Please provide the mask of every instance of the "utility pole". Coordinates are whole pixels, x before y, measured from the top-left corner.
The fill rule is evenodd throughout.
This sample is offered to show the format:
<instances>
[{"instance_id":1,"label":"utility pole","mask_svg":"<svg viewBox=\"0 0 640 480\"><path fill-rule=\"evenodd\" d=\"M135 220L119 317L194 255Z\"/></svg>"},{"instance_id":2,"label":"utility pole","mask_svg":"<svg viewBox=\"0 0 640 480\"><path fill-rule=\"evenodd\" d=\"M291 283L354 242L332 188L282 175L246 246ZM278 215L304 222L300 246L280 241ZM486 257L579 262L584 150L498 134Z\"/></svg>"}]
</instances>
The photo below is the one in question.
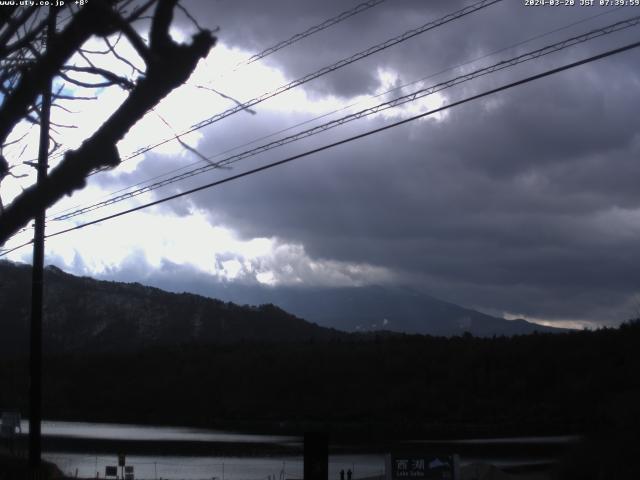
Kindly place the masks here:
<instances>
[{"instance_id":1,"label":"utility pole","mask_svg":"<svg viewBox=\"0 0 640 480\"><path fill-rule=\"evenodd\" d=\"M34 245L33 252L31 321L30 332L30 360L29 365L30 373L29 408L29 464L32 470L39 470L41 463L41 431L42 409L42 338L43 292L44 248L45 222L45 207L35 217ZM52 79L48 78L43 87L41 97L40 126L39 145L37 169L37 182L40 186L47 178L52 86ZM48 29L46 33L46 44L51 43L54 39L56 17L54 7L50 5L48 15Z\"/></svg>"},{"instance_id":2,"label":"utility pole","mask_svg":"<svg viewBox=\"0 0 640 480\"><path fill-rule=\"evenodd\" d=\"M329 442L327 432L308 432L304 434L304 454L303 476L305 480L328 480L328 446Z\"/></svg>"}]
</instances>

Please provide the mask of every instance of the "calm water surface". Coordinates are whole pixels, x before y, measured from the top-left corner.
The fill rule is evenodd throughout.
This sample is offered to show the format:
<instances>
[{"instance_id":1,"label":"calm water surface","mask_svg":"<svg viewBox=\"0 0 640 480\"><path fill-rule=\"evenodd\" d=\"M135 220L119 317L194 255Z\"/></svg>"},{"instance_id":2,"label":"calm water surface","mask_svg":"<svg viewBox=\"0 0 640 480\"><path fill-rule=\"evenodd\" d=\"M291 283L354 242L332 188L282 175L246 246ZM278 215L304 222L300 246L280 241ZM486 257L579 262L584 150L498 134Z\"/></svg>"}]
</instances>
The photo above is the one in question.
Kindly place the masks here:
<instances>
[{"instance_id":1,"label":"calm water surface","mask_svg":"<svg viewBox=\"0 0 640 480\"><path fill-rule=\"evenodd\" d=\"M136 479L196 480L200 479L229 480L293 480L302 478L303 468L302 457L226 457L210 456L206 457L164 456L127 456L127 465L133 465ZM189 428L71 422L43 421L42 434L93 439L107 439L191 441L205 441L284 444L301 443L301 437L250 434ZM67 475L85 478L104 478L105 467L117 465L117 455L92 455L73 453L44 453L44 458L53 462ZM332 455L329 460L329 478L338 480L340 470L352 470L354 479L384 475L385 458L382 454ZM463 443L479 444L497 442L522 443L563 443L575 441L577 437L520 437L501 439L470 439L449 441L453 445ZM503 465L520 463L515 459L462 458L462 464L480 461ZM28 432L28 422L22 421L23 432ZM522 463L532 463L530 459L523 459ZM431 441L425 441L425 446Z\"/></svg>"},{"instance_id":2,"label":"calm water surface","mask_svg":"<svg viewBox=\"0 0 640 480\"><path fill-rule=\"evenodd\" d=\"M54 421L44 420L42 424L42 434L69 437L73 437L93 439L127 440L161 440L184 441L207 441L253 443L268 443L285 444L302 441L299 437L268 435L260 435L177 427L166 427L114 424ZM23 433L27 433L29 429L27 420L23 420L21 424Z\"/></svg>"},{"instance_id":3,"label":"calm water surface","mask_svg":"<svg viewBox=\"0 0 640 480\"><path fill-rule=\"evenodd\" d=\"M141 456L127 456L127 465L133 465L136 479L174 479L257 480L289 480L302 478L303 466L302 457L225 457ZM97 439L107 439L193 441L290 444L303 442L300 437L250 434L189 428L148 426L78 422L42 421L42 435ZM104 478L105 467L117 465L117 455L92 455L73 453L46 453L42 456L57 465L66 475L87 478ZM384 472L384 457L380 455L343 455L330 457L330 477L338 479L341 469L354 471L354 479L380 475ZM22 422L22 433L28 433L28 420Z\"/></svg>"},{"instance_id":4,"label":"calm water surface","mask_svg":"<svg viewBox=\"0 0 640 480\"><path fill-rule=\"evenodd\" d=\"M240 458L228 457L215 457L127 456L127 465L133 465L136 479L174 479L257 480L282 480L301 479L303 475L303 457ZM100 455L70 454L44 454L44 459L54 462L66 475L84 477L96 477L96 472L103 479L106 466L117 465L117 457ZM380 455L343 455L330 457L329 476L333 479L339 479L339 471L351 469L354 474L354 479L382 475L384 471L384 457Z\"/></svg>"}]
</instances>

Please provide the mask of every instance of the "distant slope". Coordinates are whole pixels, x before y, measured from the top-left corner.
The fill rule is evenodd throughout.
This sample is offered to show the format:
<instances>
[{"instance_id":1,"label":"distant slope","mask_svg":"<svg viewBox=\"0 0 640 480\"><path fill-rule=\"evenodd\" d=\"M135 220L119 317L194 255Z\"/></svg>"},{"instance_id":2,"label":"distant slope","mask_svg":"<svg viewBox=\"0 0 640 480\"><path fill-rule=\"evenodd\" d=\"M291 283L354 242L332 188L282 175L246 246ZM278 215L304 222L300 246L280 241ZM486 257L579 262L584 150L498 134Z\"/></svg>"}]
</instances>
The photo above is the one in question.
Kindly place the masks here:
<instances>
[{"instance_id":1,"label":"distant slope","mask_svg":"<svg viewBox=\"0 0 640 480\"><path fill-rule=\"evenodd\" d=\"M507 320L462 307L406 288L371 286L365 287L309 289L305 288L233 287L213 290L212 296L238 302L263 303L269 301L298 316L323 326L349 331L372 331L385 330L397 332L443 336L452 336L468 332L476 336L513 335L537 332L563 332L567 330L543 326L522 320Z\"/></svg>"},{"instance_id":2,"label":"distant slope","mask_svg":"<svg viewBox=\"0 0 640 480\"><path fill-rule=\"evenodd\" d=\"M223 297L227 302L189 293L171 293L141 284L104 281L70 275L55 267L45 267L45 349L56 352L133 350L154 346L201 343L230 343L246 341L289 342L343 338L350 332L384 331L441 336L453 336L468 332L476 336L510 335L562 331L520 320L510 321L494 317L403 288L374 287L312 289L229 286L211 292L211 296ZM31 267L0 260L0 349L5 352L28 351ZM258 307L245 305L249 303L262 305Z\"/></svg>"},{"instance_id":3,"label":"distant slope","mask_svg":"<svg viewBox=\"0 0 640 480\"><path fill-rule=\"evenodd\" d=\"M133 350L150 346L177 345L184 343L227 343L247 341L295 341L324 340L345 334L309 323L272 305L264 305L257 307L241 306L187 293L177 294L138 284L100 281L85 277L76 277L51 266L45 268L45 350L58 352ZM0 349L4 352L27 352L30 299L31 266L0 261Z\"/></svg>"}]
</instances>

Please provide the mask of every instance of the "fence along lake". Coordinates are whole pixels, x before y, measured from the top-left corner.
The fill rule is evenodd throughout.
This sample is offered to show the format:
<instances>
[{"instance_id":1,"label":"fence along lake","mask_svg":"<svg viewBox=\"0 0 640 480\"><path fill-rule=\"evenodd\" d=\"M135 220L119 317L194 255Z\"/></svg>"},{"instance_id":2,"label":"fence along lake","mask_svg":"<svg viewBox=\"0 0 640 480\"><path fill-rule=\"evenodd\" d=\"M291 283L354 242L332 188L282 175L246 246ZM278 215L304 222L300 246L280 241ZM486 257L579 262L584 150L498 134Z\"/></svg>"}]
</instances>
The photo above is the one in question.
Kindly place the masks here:
<instances>
[{"instance_id":1,"label":"fence along lake","mask_svg":"<svg viewBox=\"0 0 640 480\"><path fill-rule=\"evenodd\" d=\"M92 442L111 441L116 446L119 441L148 443L159 442L168 442L173 445L201 443L211 445L207 452L215 452L216 445L231 444L251 450L253 444L293 447L302 452L302 437L252 434L190 428L56 421L42 421L43 438L54 437L62 440L63 448L45 448L43 458L54 463L67 475L82 478L105 478L105 467L118 465L118 453L126 454L126 464L134 467L135 479L173 479L258 480L284 480L301 479L303 475L303 459L301 455L262 455L252 456L213 453L186 455L183 450L180 455L131 454L119 451L95 453L64 451L64 439ZM385 470L385 455L381 453L366 453L329 455L329 478L339 480L341 470L352 471L354 479L384 476ZM452 453L470 446L489 447L493 445L567 445L575 441L576 437L527 437L483 440L465 439L450 441L434 441L412 442L408 448L428 451L431 445L437 444L439 448L449 445ZM553 461L553 456L540 455L536 456L501 455L493 453L477 455L462 455L462 464L486 462L501 466ZM28 421L22 420L22 434L28 433Z\"/></svg>"},{"instance_id":2,"label":"fence along lake","mask_svg":"<svg viewBox=\"0 0 640 480\"><path fill-rule=\"evenodd\" d=\"M301 479L303 475L303 456L259 456L253 457L224 455L202 455L196 456L178 455L126 455L126 465L134 466L135 479L169 479L262 480L282 480ZM42 421L42 435L46 437L98 440L156 442L160 441L177 442L214 442L234 444L269 444L287 446L297 446L302 450L302 437L238 433L190 428L54 421ZM43 452L43 458L56 464L66 475L84 478L104 478L106 466L118 466L118 454L127 452L100 453L96 454L54 451ZM331 478L339 478L340 470L351 470L356 478L379 476L384 473L384 455L337 455L330 457L329 473ZM21 425L23 434L28 434L28 421L23 420Z\"/></svg>"}]
</instances>

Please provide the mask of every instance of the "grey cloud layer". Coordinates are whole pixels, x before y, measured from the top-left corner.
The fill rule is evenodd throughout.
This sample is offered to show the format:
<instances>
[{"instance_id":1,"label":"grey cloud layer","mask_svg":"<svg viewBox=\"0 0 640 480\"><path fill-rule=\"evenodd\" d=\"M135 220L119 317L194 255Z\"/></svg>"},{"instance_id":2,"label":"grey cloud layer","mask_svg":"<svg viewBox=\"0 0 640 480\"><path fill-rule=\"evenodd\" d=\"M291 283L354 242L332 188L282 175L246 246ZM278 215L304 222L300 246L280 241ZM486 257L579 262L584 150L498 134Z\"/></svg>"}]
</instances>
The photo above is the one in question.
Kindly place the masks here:
<instances>
[{"instance_id":1,"label":"grey cloud layer","mask_svg":"<svg viewBox=\"0 0 640 480\"><path fill-rule=\"evenodd\" d=\"M425 120L268 172L191 197L188 202L210 211L212 220L231 227L245 237L272 236L299 243L314 257L379 265L400 273L406 282L426 288L434 295L494 312L507 311L538 317L619 321L631 316L629 298L640 289L640 241L640 191L638 187L640 143L640 80L638 52L633 52L450 111L443 121ZM405 82L599 12L577 9L523 9L521 2L506 2L411 41L304 88L312 94L350 96L372 92L378 85L376 68L395 69ZM468 3L401 1L389 1L356 18L273 56L268 62L292 79ZM221 42L256 52L350 6L341 1L314 2L261 1L227 2L194 5L202 17L222 27ZM208 132L201 148L208 152L223 142L238 143L303 119L300 115L279 116L259 110L257 117L231 119ZM493 85L623 43L633 35L623 34L499 76L471 84L447 94L454 99ZM634 13L627 9L537 42L537 46ZM157 158L149 157L135 176L143 179L158 171ZM346 127L325 138L341 138L366 128L361 125ZM367 127L381 126L387 120L367 120ZM303 145L266 157L277 159ZM184 202L167 208L184 208Z\"/></svg>"}]
</instances>

